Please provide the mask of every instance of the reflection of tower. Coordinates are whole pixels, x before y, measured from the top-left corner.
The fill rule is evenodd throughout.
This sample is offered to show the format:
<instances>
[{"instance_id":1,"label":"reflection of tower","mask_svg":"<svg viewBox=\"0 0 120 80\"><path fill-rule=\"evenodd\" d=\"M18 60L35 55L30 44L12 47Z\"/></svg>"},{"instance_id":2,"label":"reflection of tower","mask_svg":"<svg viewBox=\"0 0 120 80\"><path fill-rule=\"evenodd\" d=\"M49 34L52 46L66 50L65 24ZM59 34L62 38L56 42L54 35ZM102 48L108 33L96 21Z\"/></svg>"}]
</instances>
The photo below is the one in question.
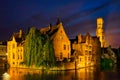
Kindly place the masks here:
<instances>
[{"instance_id":1,"label":"reflection of tower","mask_svg":"<svg viewBox=\"0 0 120 80\"><path fill-rule=\"evenodd\" d=\"M101 43L101 47L104 47L105 45L104 33L103 24L103 18L97 18L97 23L96 36L100 38L99 39Z\"/></svg>"}]
</instances>

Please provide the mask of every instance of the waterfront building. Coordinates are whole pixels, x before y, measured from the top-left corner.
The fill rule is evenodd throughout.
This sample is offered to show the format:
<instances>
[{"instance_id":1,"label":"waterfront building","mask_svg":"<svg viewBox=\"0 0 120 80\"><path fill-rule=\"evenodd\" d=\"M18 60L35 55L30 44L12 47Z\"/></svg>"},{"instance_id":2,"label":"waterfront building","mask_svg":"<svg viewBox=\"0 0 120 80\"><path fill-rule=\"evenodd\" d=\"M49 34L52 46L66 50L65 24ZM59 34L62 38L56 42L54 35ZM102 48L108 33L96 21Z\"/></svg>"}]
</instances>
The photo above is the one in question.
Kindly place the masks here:
<instances>
[{"instance_id":1,"label":"waterfront building","mask_svg":"<svg viewBox=\"0 0 120 80\"><path fill-rule=\"evenodd\" d=\"M44 34L48 33L50 37L50 38L52 41L54 49L55 57L56 57L56 61L62 61L66 59L69 61L70 59L71 54L71 50L70 41L66 33L62 24L62 22L57 22L57 24L53 26L49 25L48 27L42 28L41 27L40 32Z\"/></svg>"},{"instance_id":2,"label":"waterfront building","mask_svg":"<svg viewBox=\"0 0 120 80\"><path fill-rule=\"evenodd\" d=\"M72 46L73 56L76 58L74 59L78 62L76 62L78 67L84 67L88 66L97 65L95 64L99 61L100 55L99 57L100 51L100 42L98 38L97 37L93 37L88 33L84 36L80 34L78 34L77 38L73 41L72 42Z\"/></svg>"},{"instance_id":3,"label":"waterfront building","mask_svg":"<svg viewBox=\"0 0 120 80\"><path fill-rule=\"evenodd\" d=\"M0 41L0 59L4 59L7 55L7 43L5 42Z\"/></svg>"},{"instance_id":4,"label":"waterfront building","mask_svg":"<svg viewBox=\"0 0 120 80\"><path fill-rule=\"evenodd\" d=\"M0 64L1 62L0 66L5 66L4 63L7 62L7 43L2 41L0 41Z\"/></svg>"},{"instance_id":5,"label":"waterfront building","mask_svg":"<svg viewBox=\"0 0 120 80\"><path fill-rule=\"evenodd\" d=\"M8 58L7 56L8 60L8 64L11 66L9 67L19 67L20 63L23 62L24 56L23 57L24 51L23 44L25 39L25 35L23 31L21 30L18 32L13 34L10 40L8 41L7 42L7 48Z\"/></svg>"}]
</instances>

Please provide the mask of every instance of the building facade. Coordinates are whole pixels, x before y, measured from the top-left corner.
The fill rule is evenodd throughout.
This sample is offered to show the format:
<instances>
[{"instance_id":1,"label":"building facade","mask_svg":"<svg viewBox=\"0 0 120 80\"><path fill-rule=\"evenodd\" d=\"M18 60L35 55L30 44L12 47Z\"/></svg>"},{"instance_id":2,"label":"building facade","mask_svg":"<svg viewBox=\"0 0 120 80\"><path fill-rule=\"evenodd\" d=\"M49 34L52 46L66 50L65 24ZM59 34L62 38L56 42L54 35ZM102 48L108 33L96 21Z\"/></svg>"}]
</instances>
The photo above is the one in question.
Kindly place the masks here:
<instances>
[{"instance_id":1,"label":"building facade","mask_svg":"<svg viewBox=\"0 0 120 80\"><path fill-rule=\"evenodd\" d=\"M19 67L20 63L23 62L24 56L23 57L24 51L23 45L24 41L24 37L25 37L23 32L21 29L18 33L14 33L9 41L7 41L7 48L8 58L7 56L8 60L8 65L9 63L10 67Z\"/></svg>"},{"instance_id":2,"label":"building facade","mask_svg":"<svg viewBox=\"0 0 120 80\"><path fill-rule=\"evenodd\" d=\"M56 57L56 61L63 61L65 59L69 60L71 55L71 50L70 41L66 33L65 32L65 31L61 22L58 22L57 25L53 26L49 26L45 28L40 29L40 32L44 34L48 33L49 34L53 44L55 56Z\"/></svg>"},{"instance_id":3,"label":"building facade","mask_svg":"<svg viewBox=\"0 0 120 80\"><path fill-rule=\"evenodd\" d=\"M101 47L105 47L105 40L104 33L103 22L104 24L103 18L97 18L97 24L96 35L99 39L101 43Z\"/></svg>"},{"instance_id":4,"label":"building facade","mask_svg":"<svg viewBox=\"0 0 120 80\"><path fill-rule=\"evenodd\" d=\"M6 42L2 42L1 40L0 45L0 56L1 58L7 55L7 43Z\"/></svg>"},{"instance_id":5,"label":"building facade","mask_svg":"<svg viewBox=\"0 0 120 80\"><path fill-rule=\"evenodd\" d=\"M97 37L93 37L88 33L87 32L86 36L84 36L80 34L79 33L76 40L74 40L74 42L72 44L73 55L77 61L77 66L80 67L84 67L89 66L96 65L96 63L100 60L97 60L101 57L97 54L100 54L100 43L98 38Z\"/></svg>"}]
</instances>

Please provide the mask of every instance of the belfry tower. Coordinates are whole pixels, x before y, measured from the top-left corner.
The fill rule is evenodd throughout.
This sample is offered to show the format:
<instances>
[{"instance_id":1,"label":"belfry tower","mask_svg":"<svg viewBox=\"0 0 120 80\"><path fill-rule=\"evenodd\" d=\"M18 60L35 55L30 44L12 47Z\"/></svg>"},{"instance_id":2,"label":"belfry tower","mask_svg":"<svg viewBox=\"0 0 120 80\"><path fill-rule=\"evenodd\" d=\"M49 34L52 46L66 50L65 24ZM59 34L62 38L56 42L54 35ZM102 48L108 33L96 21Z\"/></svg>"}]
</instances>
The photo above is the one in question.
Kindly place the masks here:
<instances>
[{"instance_id":1,"label":"belfry tower","mask_svg":"<svg viewBox=\"0 0 120 80\"><path fill-rule=\"evenodd\" d=\"M97 23L96 36L100 38L99 39L101 43L101 47L105 47L105 40L104 35L103 22L104 24L103 18L97 18Z\"/></svg>"}]
</instances>

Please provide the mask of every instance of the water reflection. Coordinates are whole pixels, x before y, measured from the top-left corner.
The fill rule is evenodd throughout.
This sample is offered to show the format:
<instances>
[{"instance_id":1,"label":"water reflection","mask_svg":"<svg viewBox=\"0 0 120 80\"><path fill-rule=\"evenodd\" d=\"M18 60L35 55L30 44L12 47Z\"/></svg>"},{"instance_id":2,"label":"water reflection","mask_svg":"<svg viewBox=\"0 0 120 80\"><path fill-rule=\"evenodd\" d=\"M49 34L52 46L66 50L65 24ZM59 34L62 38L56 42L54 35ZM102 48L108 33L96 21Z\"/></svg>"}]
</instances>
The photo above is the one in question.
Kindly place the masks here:
<instances>
[{"instance_id":1,"label":"water reflection","mask_svg":"<svg viewBox=\"0 0 120 80\"><path fill-rule=\"evenodd\" d=\"M9 80L10 79L10 75L6 72L2 75L2 79L5 80Z\"/></svg>"},{"instance_id":2,"label":"water reflection","mask_svg":"<svg viewBox=\"0 0 120 80\"><path fill-rule=\"evenodd\" d=\"M76 70L64 71L44 71L40 70L28 69L12 68L9 69L8 72L10 74L11 78L10 80L95 80L95 75L94 75L96 71L96 68L92 67L88 67L90 68L84 68L74 71Z\"/></svg>"},{"instance_id":3,"label":"water reflection","mask_svg":"<svg viewBox=\"0 0 120 80\"><path fill-rule=\"evenodd\" d=\"M120 74L120 73L117 68L117 72L116 69L116 68L112 70L108 71L107 71L102 70L101 72L100 68L93 67L89 67L87 68L83 68L78 70L62 71L46 71L31 69L27 69L15 68L11 68L7 70L7 74L11 75L10 76L10 80L120 80L119 74ZM5 74L4 72L3 74Z\"/></svg>"}]
</instances>

